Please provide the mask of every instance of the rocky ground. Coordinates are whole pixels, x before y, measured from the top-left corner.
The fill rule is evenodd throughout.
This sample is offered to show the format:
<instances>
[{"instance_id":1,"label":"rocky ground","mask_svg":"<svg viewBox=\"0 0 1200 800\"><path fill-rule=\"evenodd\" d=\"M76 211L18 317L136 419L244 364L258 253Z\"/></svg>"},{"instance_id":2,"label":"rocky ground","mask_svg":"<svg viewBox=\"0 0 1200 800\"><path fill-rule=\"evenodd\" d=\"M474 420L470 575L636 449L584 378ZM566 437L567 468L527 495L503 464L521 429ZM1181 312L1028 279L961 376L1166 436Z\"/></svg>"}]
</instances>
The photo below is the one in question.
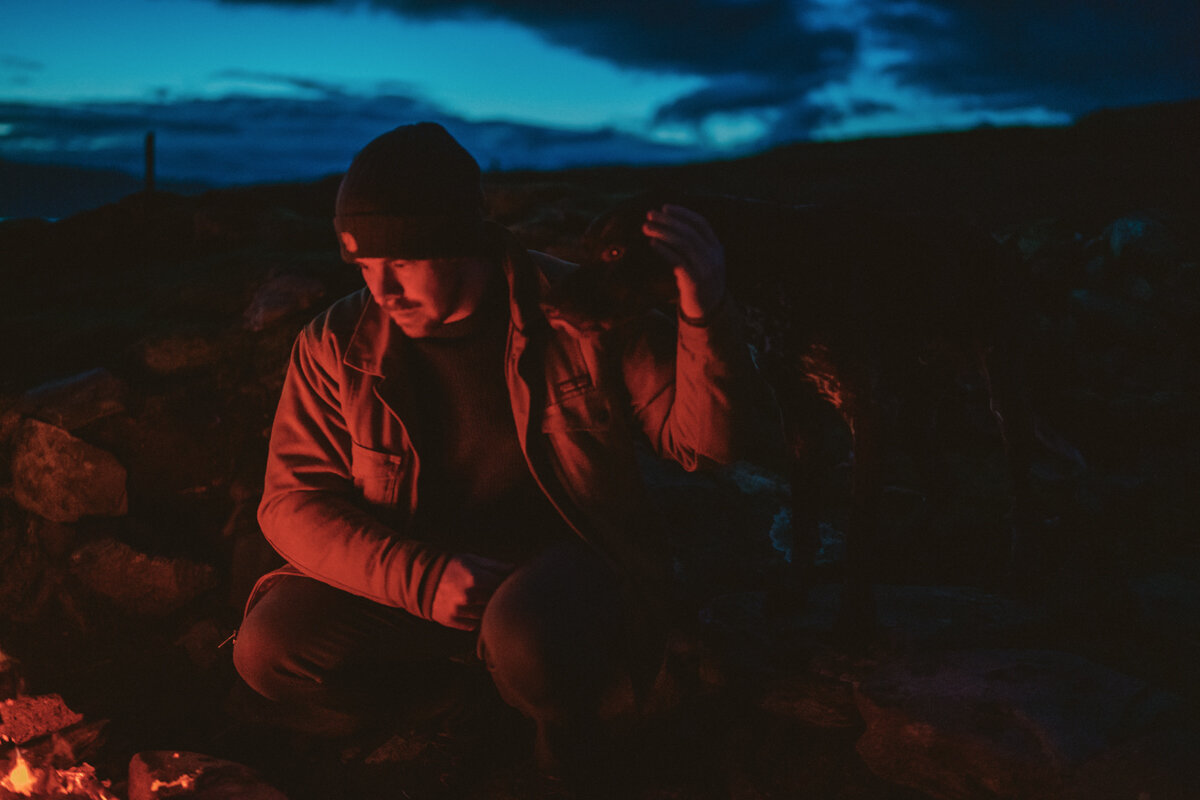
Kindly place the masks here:
<instances>
[{"instance_id":1,"label":"rocky ground","mask_svg":"<svg viewBox=\"0 0 1200 800\"><path fill-rule=\"evenodd\" d=\"M694 611L681 619L646 727L630 740L637 756L628 781L607 796L638 798L1188 798L1200 795L1198 715L1200 660L1200 499L1193 487L1200 470L1200 281L1196 160L1181 159L1189 118L1093 120L1073 131L985 131L955 136L792 148L749 160L666 170L607 170L488 177L489 212L532 247L569 257L586 222L625 193L667 182L785 201L857 201L918 210L965 210L1016 250L1038 306L1030 327L1037 346L1037 402L1049 445L1034 466L1041 536L1021 587L1006 583L995 567L1004 542L1004 459L979 377L964 372L945 391L936 431L952 483L933 495L898 438L888 455L887 532L878 633L851 646L834 634L845 507L837 476L825 515L818 583L804 608L779 603L771 591L787 550L786 488L777 475L754 464L699 477L648 464L658 495L678 522L677 577ZM0 689L18 701L0 707L0 730L41 765L89 762L116 797L505 798L571 796L532 775L527 726L489 698L477 675L449 670L395 725L335 743L282 732L238 687L226 645L254 578L276 563L254 522L270 421L293 335L322 306L357 287L358 276L339 262L328 219L336 181L180 196L137 196L60 221L12 220L0 224L0 282L8 346L0 359ZM70 711L45 706L21 723L30 699L59 695Z\"/></svg>"}]
</instances>

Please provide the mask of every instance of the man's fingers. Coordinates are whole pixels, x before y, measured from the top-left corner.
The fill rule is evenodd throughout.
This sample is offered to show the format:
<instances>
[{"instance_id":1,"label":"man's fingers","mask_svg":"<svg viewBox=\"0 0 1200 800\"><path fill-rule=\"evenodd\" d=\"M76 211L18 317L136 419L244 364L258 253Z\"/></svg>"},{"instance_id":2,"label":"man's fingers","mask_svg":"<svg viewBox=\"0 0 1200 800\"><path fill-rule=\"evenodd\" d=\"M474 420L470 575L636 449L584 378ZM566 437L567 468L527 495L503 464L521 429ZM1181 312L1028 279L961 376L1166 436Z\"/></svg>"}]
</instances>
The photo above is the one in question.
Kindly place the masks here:
<instances>
[{"instance_id":1,"label":"man's fingers","mask_svg":"<svg viewBox=\"0 0 1200 800\"><path fill-rule=\"evenodd\" d=\"M671 229L661 229L647 226L644 230L650 241L650 245L672 265L678 265L682 264L695 265L703 260L704 255L700 247L700 243L694 238Z\"/></svg>"},{"instance_id":2,"label":"man's fingers","mask_svg":"<svg viewBox=\"0 0 1200 800\"><path fill-rule=\"evenodd\" d=\"M686 260L684 254L665 242L657 239L652 238L649 243L652 249L671 265L682 265Z\"/></svg>"},{"instance_id":3,"label":"man's fingers","mask_svg":"<svg viewBox=\"0 0 1200 800\"><path fill-rule=\"evenodd\" d=\"M665 216L666 220L673 221L686 222L688 228L708 244L719 244L719 240L705 217L687 207L670 204L666 204L662 208L663 215L658 215L659 220Z\"/></svg>"},{"instance_id":4,"label":"man's fingers","mask_svg":"<svg viewBox=\"0 0 1200 800\"><path fill-rule=\"evenodd\" d=\"M658 242L673 249L673 254L657 250L673 264L686 264L690 266L698 266L720 258L721 244L703 217L689 210L674 206L664 207L679 210L670 212L649 211L641 230L648 237L652 246Z\"/></svg>"}]
</instances>

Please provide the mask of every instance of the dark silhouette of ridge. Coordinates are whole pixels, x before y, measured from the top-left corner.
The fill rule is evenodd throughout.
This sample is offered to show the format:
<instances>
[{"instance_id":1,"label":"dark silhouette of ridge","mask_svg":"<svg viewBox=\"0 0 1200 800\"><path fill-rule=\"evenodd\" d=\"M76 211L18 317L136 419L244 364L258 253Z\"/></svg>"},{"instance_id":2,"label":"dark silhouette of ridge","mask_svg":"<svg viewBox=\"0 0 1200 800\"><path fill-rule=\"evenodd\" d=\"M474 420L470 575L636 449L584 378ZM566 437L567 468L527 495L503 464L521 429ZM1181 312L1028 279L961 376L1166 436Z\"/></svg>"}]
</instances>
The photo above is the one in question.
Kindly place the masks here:
<instances>
[{"instance_id":1,"label":"dark silhouette of ridge","mask_svg":"<svg viewBox=\"0 0 1200 800\"><path fill-rule=\"evenodd\" d=\"M58 164L39 164L13 161L0 158L0 218L24 218L29 217L62 218L117 201L143 189L143 179L122 171ZM198 193L208 187L198 183L165 180L156 183L158 189L185 194Z\"/></svg>"}]
</instances>

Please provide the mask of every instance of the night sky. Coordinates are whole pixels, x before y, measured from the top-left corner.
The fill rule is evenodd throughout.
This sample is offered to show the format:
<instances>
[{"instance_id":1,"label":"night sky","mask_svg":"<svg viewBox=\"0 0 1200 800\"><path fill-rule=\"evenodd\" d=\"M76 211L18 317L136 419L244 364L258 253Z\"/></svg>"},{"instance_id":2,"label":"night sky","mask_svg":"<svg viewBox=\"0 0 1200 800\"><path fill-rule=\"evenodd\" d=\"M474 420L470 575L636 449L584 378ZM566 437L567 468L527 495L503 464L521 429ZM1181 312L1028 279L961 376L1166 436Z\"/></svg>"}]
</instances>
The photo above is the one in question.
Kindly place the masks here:
<instances>
[{"instance_id":1,"label":"night sky","mask_svg":"<svg viewBox=\"0 0 1200 800\"><path fill-rule=\"evenodd\" d=\"M746 153L805 139L837 139L1014 124L1063 125L1093 110L1200 97L1200 3L1195 0L585 0L564 1L304 0L0 0L0 157L11 160L79 164L140 172L143 135L156 131L159 176L220 184L307 179L341 171L362 143L396 125L424 119L443 122L487 168L542 168L605 163L670 163Z\"/></svg>"}]
</instances>

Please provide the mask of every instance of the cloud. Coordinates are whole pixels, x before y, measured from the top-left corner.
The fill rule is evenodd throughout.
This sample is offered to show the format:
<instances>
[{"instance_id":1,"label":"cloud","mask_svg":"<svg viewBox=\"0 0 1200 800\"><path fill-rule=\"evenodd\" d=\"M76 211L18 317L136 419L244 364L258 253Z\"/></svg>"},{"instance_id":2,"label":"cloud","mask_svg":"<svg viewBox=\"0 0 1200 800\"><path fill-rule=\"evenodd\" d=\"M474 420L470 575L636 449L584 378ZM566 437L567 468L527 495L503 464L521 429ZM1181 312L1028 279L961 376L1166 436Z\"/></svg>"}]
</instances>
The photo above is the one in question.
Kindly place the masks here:
<instances>
[{"instance_id":1,"label":"cloud","mask_svg":"<svg viewBox=\"0 0 1200 800\"><path fill-rule=\"evenodd\" d=\"M319 95L336 96L344 94L344 88L340 85L317 79L279 73L239 69L225 69L213 74L214 79L246 83L257 86L264 86L315 93Z\"/></svg>"},{"instance_id":2,"label":"cloud","mask_svg":"<svg viewBox=\"0 0 1200 800\"><path fill-rule=\"evenodd\" d=\"M620 66L655 71L704 76L754 75L818 81L850 60L857 38L846 30L816 30L805 26L800 9L814 0L660 0L575 0L553 4L539 0L369 0L370 7L417 19L486 19L511 21L537 32L550 42ZM228 4L273 4L300 8L364 5L354 0L219 0Z\"/></svg>"},{"instance_id":3,"label":"cloud","mask_svg":"<svg viewBox=\"0 0 1200 800\"><path fill-rule=\"evenodd\" d=\"M804 106L807 91L846 74L855 61L859 35L849 27L811 24L814 10L822 8L820 0L577 0L557 4L537 0L283 0L219 0L228 4L272 4L300 8L365 5L413 19L475 19L504 20L532 30L548 42L621 67L709 78L710 86L664 105L656 114L656 124L682 125L697 131L714 116L759 116L768 106ZM795 121L797 114L782 114ZM801 139L808 129L797 132Z\"/></svg>"},{"instance_id":4,"label":"cloud","mask_svg":"<svg viewBox=\"0 0 1200 800\"><path fill-rule=\"evenodd\" d=\"M0 157L15 161L71 164L141 173L145 133L156 132L158 173L164 179L196 181L216 185L308 180L343 171L355 153L372 138L398 125L424 120L439 122L454 134L485 169L548 169L599 164L672 163L712 156L699 148L664 145L608 128L574 131L496 121L469 121L446 113L422 99L401 94L366 95L329 94L308 98L237 95L216 99L185 99L135 103L95 103L71 106L0 102L0 118L6 121L0 136Z\"/></svg>"},{"instance_id":5,"label":"cloud","mask_svg":"<svg viewBox=\"0 0 1200 800\"><path fill-rule=\"evenodd\" d=\"M502 20L529 28L549 42L623 67L708 78L706 86L661 105L651 124L701 131L716 118L752 120L762 129L763 144L806 138L813 129L854 116L904 118L906 106L926 120L931 108L940 109L941 119L966 119L972 113L1063 120L1094 109L1185 98L1200 93L1200 4L1193 0L1016 0L1002 3L959 0L579 0L552 4L538 0L217 0L229 4L271 4L293 7L364 6L420 20L471 19ZM850 87L838 94L818 91L831 86Z\"/></svg>"},{"instance_id":6,"label":"cloud","mask_svg":"<svg viewBox=\"0 0 1200 800\"><path fill-rule=\"evenodd\" d=\"M904 85L971 99L976 104L994 109L1040 105L1077 115L1098 108L1183 99L1200 94L1200 5L1194 0L1024 0L985 4L972 0L875 0L869 24L881 33L887 46L905 54L889 71Z\"/></svg>"},{"instance_id":7,"label":"cloud","mask_svg":"<svg viewBox=\"0 0 1200 800\"><path fill-rule=\"evenodd\" d=\"M712 114L774 109L791 102L807 88L787 81L740 77L711 81L707 86L669 102L656 110L654 120L656 124L679 122L693 124L699 123Z\"/></svg>"}]
</instances>

